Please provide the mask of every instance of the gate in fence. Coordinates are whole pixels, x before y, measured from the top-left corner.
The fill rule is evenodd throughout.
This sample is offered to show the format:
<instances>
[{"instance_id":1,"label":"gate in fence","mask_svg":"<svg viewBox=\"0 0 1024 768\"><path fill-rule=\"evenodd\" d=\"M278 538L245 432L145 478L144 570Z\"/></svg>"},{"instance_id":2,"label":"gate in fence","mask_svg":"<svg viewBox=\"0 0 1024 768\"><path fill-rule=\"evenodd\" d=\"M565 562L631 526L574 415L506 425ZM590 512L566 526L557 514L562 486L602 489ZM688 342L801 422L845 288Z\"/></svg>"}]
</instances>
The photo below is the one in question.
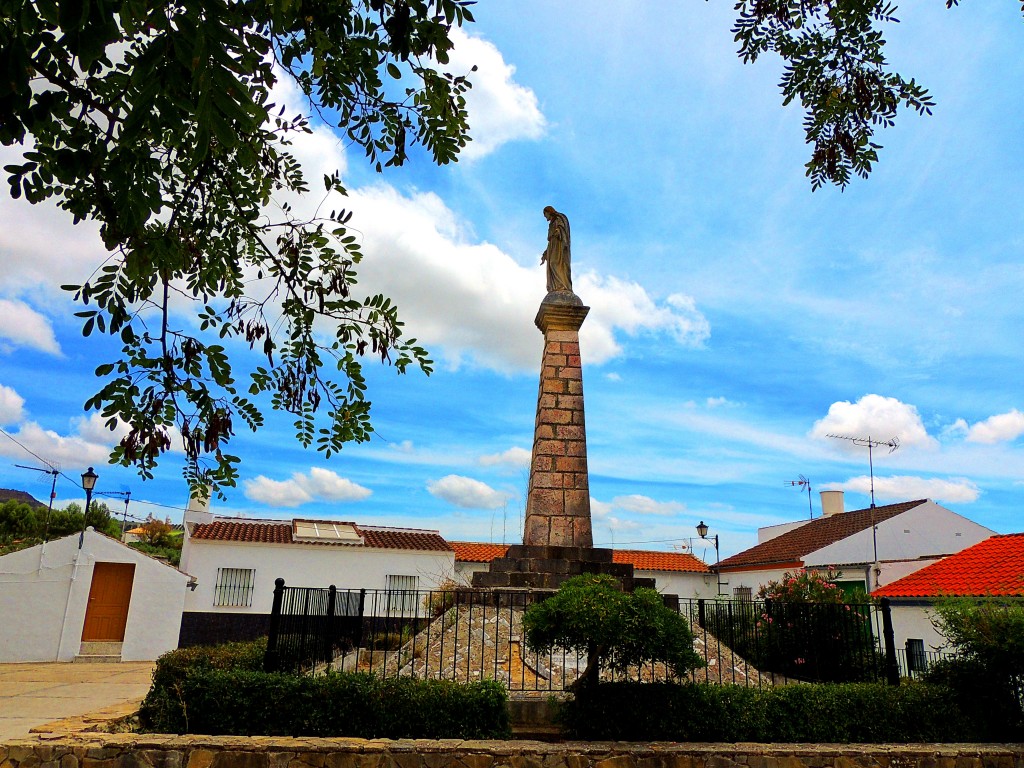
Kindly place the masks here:
<instances>
[{"instance_id":1,"label":"gate in fence","mask_svg":"<svg viewBox=\"0 0 1024 768\"><path fill-rule=\"evenodd\" d=\"M289 587L280 579L276 581L265 665L267 671L366 671L387 677L400 676L467 681L496 678L514 692L560 692L573 684L586 666L586 656L567 650L538 654L526 647L521 621L524 611L539 595L503 590L339 590L335 588ZM859 605L810 604L761 601L682 599L677 608L689 622L705 666L688 674L691 681L762 686L798 681L817 682L886 681L898 684L900 672L888 602ZM617 677L651 682L674 678L664 665L653 663L634 668ZM614 679L611 670L602 670L602 679Z\"/></svg>"}]
</instances>

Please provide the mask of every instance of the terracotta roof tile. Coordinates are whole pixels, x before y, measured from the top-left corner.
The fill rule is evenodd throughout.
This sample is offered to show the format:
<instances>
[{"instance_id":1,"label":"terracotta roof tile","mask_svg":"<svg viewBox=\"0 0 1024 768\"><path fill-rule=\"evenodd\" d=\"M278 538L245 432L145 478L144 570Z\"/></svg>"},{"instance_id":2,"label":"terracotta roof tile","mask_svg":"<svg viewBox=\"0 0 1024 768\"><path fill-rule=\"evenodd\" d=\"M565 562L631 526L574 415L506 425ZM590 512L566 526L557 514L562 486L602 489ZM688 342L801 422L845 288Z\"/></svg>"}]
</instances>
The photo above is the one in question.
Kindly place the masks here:
<instances>
[{"instance_id":1,"label":"terracotta roof tile","mask_svg":"<svg viewBox=\"0 0 1024 768\"><path fill-rule=\"evenodd\" d=\"M507 545L488 543L464 542L449 542L455 553L455 560L459 562L489 562L496 558L504 556L507 550Z\"/></svg>"},{"instance_id":2,"label":"terracotta roof tile","mask_svg":"<svg viewBox=\"0 0 1024 768\"><path fill-rule=\"evenodd\" d=\"M378 527L364 527L357 524L356 529L363 537L367 547L394 549L438 551L451 551L452 547L437 531L413 529L402 529Z\"/></svg>"},{"instance_id":3,"label":"terracotta roof tile","mask_svg":"<svg viewBox=\"0 0 1024 768\"><path fill-rule=\"evenodd\" d=\"M706 573L710 570L705 563L690 553L635 550L613 550L613 560L617 563L631 563L636 570L655 571L694 572Z\"/></svg>"},{"instance_id":4,"label":"terracotta roof tile","mask_svg":"<svg viewBox=\"0 0 1024 768\"><path fill-rule=\"evenodd\" d=\"M848 537L871 526L872 516L871 507L812 520L799 527L721 561L720 566L722 570L755 566L800 562L805 555ZM889 519L920 505L926 503L926 499L875 507L873 516L876 523Z\"/></svg>"},{"instance_id":5,"label":"terracotta roof tile","mask_svg":"<svg viewBox=\"0 0 1024 768\"><path fill-rule=\"evenodd\" d=\"M196 525L192 533L192 539L242 542L283 544L292 542L291 524L287 522L275 523L269 522L216 520L210 523Z\"/></svg>"},{"instance_id":6,"label":"terracotta roof tile","mask_svg":"<svg viewBox=\"0 0 1024 768\"><path fill-rule=\"evenodd\" d=\"M394 528L375 526L363 526L353 523L342 523L353 526L362 539L362 544L344 542L296 540L293 536L293 522L248 521L244 520L216 520L211 523L195 525L191 538L201 540L280 544L300 543L315 546L364 546L373 548L430 551L451 551L451 547L437 531L427 530ZM326 523L337 521L317 521Z\"/></svg>"},{"instance_id":7,"label":"terracotta roof tile","mask_svg":"<svg viewBox=\"0 0 1024 768\"><path fill-rule=\"evenodd\" d=\"M708 572L708 567L702 561L688 553L644 551L640 550L613 550L613 560L617 563L629 563L639 570L653 570L683 572ZM475 562L484 563L505 555L508 546L499 544L470 542L450 542L455 552L456 562Z\"/></svg>"},{"instance_id":8,"label":"terracotta roof tile","mask_svg":"<svg viewBox=\"0 0 1024 768\"><path fill-rule=\"evenodd\" d=\"M937 597L942 595L979 597L990 596L1013 596L1024 597L1024 533L994 536L930 565L873 592L874 597Z\"/></svg>"}]
</instances>

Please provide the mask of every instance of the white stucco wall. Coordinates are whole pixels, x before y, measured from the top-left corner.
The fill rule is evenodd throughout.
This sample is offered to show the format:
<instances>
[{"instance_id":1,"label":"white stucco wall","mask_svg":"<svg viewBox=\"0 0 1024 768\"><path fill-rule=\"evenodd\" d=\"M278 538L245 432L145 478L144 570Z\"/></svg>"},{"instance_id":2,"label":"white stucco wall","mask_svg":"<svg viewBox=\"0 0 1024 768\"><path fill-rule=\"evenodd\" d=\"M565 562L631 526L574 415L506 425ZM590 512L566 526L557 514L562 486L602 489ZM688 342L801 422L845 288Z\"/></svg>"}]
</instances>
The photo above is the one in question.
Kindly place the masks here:
<instances>
[{"instance_id":1,"label":"white stucco wall","mask_svg":"<svg viewBox=\"0 0 1024 768\"><path fill-rule=\"evenodd\" d=\"M931 501L922 504L877 525L877 554L882 569L877 586L882 586L917 570L933 562L935 557L950 555L990 537L994 532ZM871 563L875 559L871 527L864 530L807 555L804 560L808 567L853 563Z\"/></svg>"},{"instance_id":2,"label":"white stucco wall","mask_svg":"<svg viewBox=\"0 0 1024 768\"><path fill-rule=\"evenodd\" d=\"M895 643L898 649L904 649L907 639L914 638L923 640L926 651L935 651L944 647L946 640L935 628L931 622L934 610L931 606L908 604L893 600L891 606Z\"/></svg>"},{"instance_id":3,"label":"white stucco wall","mask_svg":"<svg viewBox=\"0 0 1024 768\"><path fill-rule=\"evenodd\" d=\"M388 575L417 576L420 590L434 589L455 573L453 551L416 551L345 546L294 544L270 544L211 541L191 539L186 542L181 566L198 580L196 590L186 595L185 610L200 612L231 612L268 614L271 610L275 580L281 577L289 587L326 587L333 584L339 589L386 589ZM251 607L215 606L214 601L218 568L255 569L255 579Z\"/></svg>"},{"instance_id":4,"label":"white stucco wall","mask_svg":"<svg viewBox=\"0 0 1024 768\"><path fill-rule=\"evenodd\" d=\"M95 562L132 563L136 565L121 657L123 661L150 660L177 646L182 609L188 576L90 529L86 533L79 550L79 534L0 557L0 661L71 661L79 650Z\"/></svg>"}]
</instances>

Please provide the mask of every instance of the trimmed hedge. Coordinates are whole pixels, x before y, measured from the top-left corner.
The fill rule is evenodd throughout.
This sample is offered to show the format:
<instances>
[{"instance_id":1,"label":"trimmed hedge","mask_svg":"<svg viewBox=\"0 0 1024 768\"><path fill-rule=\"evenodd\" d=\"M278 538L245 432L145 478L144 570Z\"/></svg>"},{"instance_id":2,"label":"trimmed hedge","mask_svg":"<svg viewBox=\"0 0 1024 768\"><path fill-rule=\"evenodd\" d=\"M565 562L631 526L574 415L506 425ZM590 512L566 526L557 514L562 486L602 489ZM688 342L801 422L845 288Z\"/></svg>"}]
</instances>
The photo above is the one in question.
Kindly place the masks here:
<instances>
[{"instance_id":1,"label":"trimmed hedge","mask_svg":"<svg viewBox=\"0 0 1024 768\"><path fill-rule=\"evenodd\" d=\"M190 673L211 670L262 670L266 644L264 638L255 641L230 643L214 646L196 646L169 651L158 658L154 669L152 686L142 703L139 713L140 727L151 732L184 732L184 714L182 710L182 690L185 680Z\"/></svg>"},{"instance_id":2,"label":"trimmed hedge","mask_svg":"<svg viewBox=\"0 0 1024 768\"><path fill-rule=\"evenodd\" d=\"M363 673L332 673L317 677L262 672L265 640L212 647L195 647L171 651L158 659L150 689L139 711L140 727L147 732L223 735L342 736L370 738L504 738L510 735L506 690L499 682L487 681L465 685L450 681L399 679L384 680Z\"/></svg>"},{"instance_id":3,"label":"trimmed hedge","mask_svg":"<svg viewBox=\"0 0 1024 768\"><path fill-rule=\"evenodd\" d=\"M966 724L947 687L915 684L896 687L871 683L843 684L799 684L760 689L728 685L653 683L604 683L577 693L574 699L561 704L560 719L568 737L589 740L729 742L904 743L942 741L976 741Z\"/></svg>"},{"instance_id":4,"label":"trimmed hedge","mask_svg":"<svg viewBox=\"0 0 1024 768\"><path fill-rule=\"evenodd\" d=\"M440 680L384 679L361 673L337 673L314 677L282 673L211 671L190 673L182 688L183 732L222 735L339 736L370 738L446 738L469 739L507 738L510 734L506 691L500 683L490 681L466 684Z\"/></svg>"}]
</instances>

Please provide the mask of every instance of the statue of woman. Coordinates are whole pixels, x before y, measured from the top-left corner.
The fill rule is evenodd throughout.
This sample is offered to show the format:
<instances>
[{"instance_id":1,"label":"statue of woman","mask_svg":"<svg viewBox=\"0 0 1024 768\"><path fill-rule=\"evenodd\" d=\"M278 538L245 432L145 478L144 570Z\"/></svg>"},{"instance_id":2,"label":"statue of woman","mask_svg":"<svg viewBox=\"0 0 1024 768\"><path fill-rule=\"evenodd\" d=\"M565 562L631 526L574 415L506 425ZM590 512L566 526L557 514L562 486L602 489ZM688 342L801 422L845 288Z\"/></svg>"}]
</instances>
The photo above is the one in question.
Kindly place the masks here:
<instances>
[{"instance_id":1,"label":"statue of woman","mask_svg":"<svg viewBox=\"0 0 1024 768\"><path fill-rule=\"evenodd\" d=\"M550 206L546 206L542 211L549 223L547 248L542 255L541 263L547 263L547 292L559 291L572 293L570 258L570 230L567 217Z\"/></svg>"}]
</instances>

